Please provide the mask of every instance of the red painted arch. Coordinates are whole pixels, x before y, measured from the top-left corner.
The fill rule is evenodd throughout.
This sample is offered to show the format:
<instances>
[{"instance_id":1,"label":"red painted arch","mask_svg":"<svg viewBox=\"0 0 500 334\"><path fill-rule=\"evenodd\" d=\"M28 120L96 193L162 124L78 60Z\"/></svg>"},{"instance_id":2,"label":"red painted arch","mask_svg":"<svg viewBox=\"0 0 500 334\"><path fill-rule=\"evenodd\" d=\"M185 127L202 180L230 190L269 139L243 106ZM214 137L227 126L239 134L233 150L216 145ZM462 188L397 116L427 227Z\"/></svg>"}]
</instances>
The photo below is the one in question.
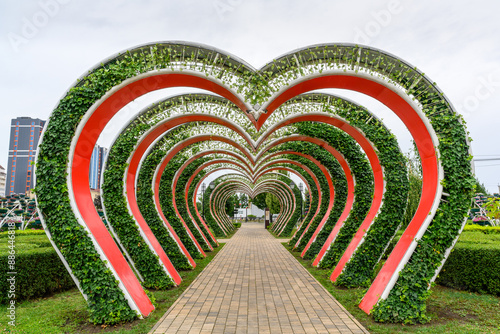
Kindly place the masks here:
<instances>
[{"instance_id":1,"label":"red painted arch","mask_svg":"<svg viewBox=\"0 0 500 334\"><path fill-rule=\"evenodd\" d=\"M369 313L373 307L378 301L398 267L415 238L420 228L426 220L434 205L439 187L439 164L436 150L430 133L421 117L405 99L389 88L381 84L366 78L340 74L336 75L326 74L321 76L302 81L290 87L271 100L267 107L267 113L260 116L257 122L257 130L261 127L269 116L282 104L294 96L313 90L328 88L337 88L360 92L373 97L387 106L401 119L411 134L414 140L421 158L422 166L423 183L421 199L417 211L387 260L367 292L360 304L360 308Z\"/></svg>"}]
</instances>

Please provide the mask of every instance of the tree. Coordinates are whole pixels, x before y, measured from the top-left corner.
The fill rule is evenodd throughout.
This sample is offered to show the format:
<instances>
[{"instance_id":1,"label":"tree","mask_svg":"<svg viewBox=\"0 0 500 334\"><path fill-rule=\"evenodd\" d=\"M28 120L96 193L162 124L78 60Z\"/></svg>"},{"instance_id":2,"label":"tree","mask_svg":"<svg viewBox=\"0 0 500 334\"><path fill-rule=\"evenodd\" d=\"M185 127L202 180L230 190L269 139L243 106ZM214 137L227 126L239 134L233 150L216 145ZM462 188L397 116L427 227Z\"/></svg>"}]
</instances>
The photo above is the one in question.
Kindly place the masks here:
<instances>
[{"instance_id":1,"label":"tree","mask_svg":"<svg viewBox=\"0 0 500 334\"><path fill-rule=\"evenodd\" d=\"M230 216L230 217L234 217L234 211L237 207L238 209L238 197L236 194L229 197L226 202L225 208L226 214Z\"/></svg>"},{"instance_id":2,"label":"tree","mask_svg":"<svg viewBox=\"0 0 500 334\"><path fill-rule=\"evenodd\" d=\"M480 182L476 176L476 187L475 192L477 193L481 193L487 196L491 195L489 193L486 189L483 183Z\"/></svg>"},{"instance_id":3,"label":"tree","mask_svg":"<svg viewBox=\"0 0 500 334\"><path fill-rule=\"evenodd\" d=\"M95 197L93 203L96 208L96 209L101 210L102 210L102 206L101 199L100 195L99 195Z\"/></svg>"},{"instance_id":4,"label":"tree","mask_svg":"<svg viewBox=\"0 0 500 334\"><path fill-rule=\"evenodd\" d=\"M487 216L493 226L499 226L500 224L500 198L496 197L489 197L487 201L482 207L486 210Z\"/></svg>"},{"instance_id":5,"label":"tree","mask_svg":"<svg viewBox=\"0 0 500 334\"><path fill-rule=\"evenodd\" d=\"M240 203L239 207L242 208L246 208L248 205L248 199L246 194L241 193L239 196L239 205Z\"/></svg>"},{"instance_id":6,"label":"tree","mask_svg":"<svg viewBox=\"0 0 500 334\"><path fill-rule=\"evenodd\" d=\"M265 198L266 206L270 209L270 213L273 214L275 214L279 213L280 209L280 204L278 198L274 195L270 193L266 193L266 200Z\"/></svg>"},{"instance_id":7,"label":"tree","mask_svg":"<svg viewBox=\"0 0 500 334\"><path fill-rule=\"evenodd\" d=\"M402 224L404 228L409 224L413 217L418 207L420 201L422 190L422 170L420 158L417 150L415 144L413 148L405 156L406 163L408 172L409 184L409 189L407 207L403 219Z\"/></svg>"},{"instance_id":8,"label":"tree","mask_svg":"<svg viewBox=\"0 0 500 334\"><path fill-rule=\"evenodd\" d=\"M259 194L252 199L252 204L256 206L260 209L263 210L267 207L266 200L266 193L263 193Z\"/></svg>"}]
</instances>

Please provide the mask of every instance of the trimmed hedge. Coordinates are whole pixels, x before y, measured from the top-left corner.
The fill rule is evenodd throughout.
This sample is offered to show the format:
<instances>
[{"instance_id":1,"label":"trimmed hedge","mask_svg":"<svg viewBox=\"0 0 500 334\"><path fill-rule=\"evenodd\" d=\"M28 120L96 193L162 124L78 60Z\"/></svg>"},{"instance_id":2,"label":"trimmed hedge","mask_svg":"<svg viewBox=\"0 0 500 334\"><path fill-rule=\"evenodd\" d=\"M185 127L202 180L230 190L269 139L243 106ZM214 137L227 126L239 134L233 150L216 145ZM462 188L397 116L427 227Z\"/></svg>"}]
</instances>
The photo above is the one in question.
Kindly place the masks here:
<instances>
[{"instance_id":1,"label":"trimmed hedge","mask_svg":"<svg viewBox=\"0 0 500 334\"><path fill-rule=\"evenodd\" d=\"M464 290L486 294L492 294L500 297L500 243L493 245L458 243L451 253L438 277L436 283L459 290Z\"/></svg>"},{"instance_id":2,"label":"trimmed hedge","mask_svg":"<svg viewBox=\"0 0 500 334\"><path fill-rule=\"evenodd\" d=\"M500 227L484 226L474 224L472 225L466 225L464 228L464 232L475 231L481 232L485 234L500 234Z\"/></svg>"},{"instance_id":3,"label":"trimmed hedge","mask_svg":"<svg viewBox=\"0 0 500 334\"><path fill-rule=\"evenodd\" d=\"M15 298L16 302L24 300L37 298L74 288L75 284L46 236L39 233L22 233L25 231L16 231L16 236L15 273ZM0 304L7 304L11 299L8 295L10 284L7 280L10 276L6 273L13 271L8 268L8 256L7 247L0 247ZM7 237L7 233L1 233L0 238L3 246L4 242Z\"/></svg>"},{"instance_id":4,"label":"trimmed hedge","mask_svg":"<svg viewBox=\"0 0 500 334\"><path fill-rule=\"evenodd\" d=\"M436 280L436 283L455 289L494 295L500 296L500 260L500 233L490 233L481 231L473 226L466 226L457 243L447 259L439 275ZM393 239L384 256L385 259L391 252L401 236L402 231L398 231L398 235ZM499 231L490 227L484 230Z\"/></svg>"}]
</instances>

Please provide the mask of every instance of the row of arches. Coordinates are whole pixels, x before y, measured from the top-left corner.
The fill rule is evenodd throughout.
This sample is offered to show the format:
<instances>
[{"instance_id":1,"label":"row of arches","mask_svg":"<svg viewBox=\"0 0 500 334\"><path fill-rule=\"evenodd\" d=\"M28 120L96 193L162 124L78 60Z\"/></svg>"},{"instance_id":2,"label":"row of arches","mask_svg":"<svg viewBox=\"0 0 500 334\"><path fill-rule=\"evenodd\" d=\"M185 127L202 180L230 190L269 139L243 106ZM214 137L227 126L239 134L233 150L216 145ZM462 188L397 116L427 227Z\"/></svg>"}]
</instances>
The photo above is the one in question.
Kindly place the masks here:
<instances>
[{"instance_id":1,"label":"row of arches","mask_svg":"<svg viewBox=\"0 0 500 334\"><path fill-rule=\"evenodd\" d=\"M324 45L305 48L283 56L256 70L238 58L213 48L185 43L160 43L142 46L110 58L84 76L69 90L51 115L37 158L37 201L44 226L56 249L94 313L96 322L112 322L149 314L154 308L143 287L168 288L181 282L178 271L196 267L196 261L217 246L217 237L225 236L234 229L223 210L228 196L240 191L252 197L269 191L279 199L281 211L271 230L278 235L291 235L290 245L316 266L332 269L331 281L347 286L370 286L360 305L366 313L376 309L381 318L394 316L380 305L402 304L411 311L398 317L418 318L422 312L415 307L438 272L463 225L472 176L468 160L468 139L460 117L436 86L425 75L396 57L375 49L355 45ZM398 115L412 135L421 160L423 180L422 196L415 215L377 276L372 282L375 267L398 228L405 210L408 184L403 156L393 135L374 114L351 101L333 95L310 92L326 88L340 88L360 92L376 98ZM118 111L136 98L153 91L172 87L188 87L206 90L209 94L183 94L160 101L138 113L120 133L111 147L104 174L102 198L108 225L104 224L93 205L88 184L89 167L92 150L105 126ZM390 296L397 280L407 279L403 270L419 264L409 261L418 246L430 240L442 248L435 255L424 254L426 271L402 291L411 291L407 300ZM298 215L303 196L283 172L293 174L303 181L311 197L308 215ZM220 170L232 172L214 179L201 209L196 201L200 186L207 177ZM449 230L446 236L427 230L431 224ZM103 284L96 288L96 278Z\"/></svg>"}]
</instances>

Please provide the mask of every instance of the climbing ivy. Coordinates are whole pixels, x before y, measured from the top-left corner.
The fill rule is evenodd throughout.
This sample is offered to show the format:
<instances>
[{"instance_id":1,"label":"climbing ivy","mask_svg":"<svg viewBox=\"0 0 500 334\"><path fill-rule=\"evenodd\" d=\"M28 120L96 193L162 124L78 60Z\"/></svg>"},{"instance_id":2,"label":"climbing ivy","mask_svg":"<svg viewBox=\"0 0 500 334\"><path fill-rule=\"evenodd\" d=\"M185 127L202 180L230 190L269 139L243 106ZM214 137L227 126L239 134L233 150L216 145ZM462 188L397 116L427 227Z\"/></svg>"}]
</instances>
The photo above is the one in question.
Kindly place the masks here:
<instances>
[{"instance_id":1,"label":"climbing ivy","mask_svg":"<svg viewBox=\"0 0 500 334\"><path fill-rule=\"evenodd\" d=\"M467 134L462 120L433 82L414 67L393 56L372 48L354 45L333 44L304 48L274 60L258 71L254 71L250 66L216 50L183 43L164 43L156 45L144 45L115 57L93 69L73 86L61 100L49 119L40 145L36 171L37 183L37 198L42 217L57 247L66 260L81 288L88 298L92 322L112 323L129 320L136 316L129 308L110 270L99 260L91 239L79 224L71 208L66 175L71 142L80 122L91 107L114 87L143 73L158 71L169 73L187 70L197 72L232 89L242 96L247 104L256 108L252 113L257 117L266 111L259 108L276 92L301 80L323 75L340 74L372 76L410 97L420 106L438 135L440 160L445 173L442 183L446 194L432 223L421 239L409 262L402 271L395 286L386 300L380 302L372 312L378 321L426 322L424 305L429 285L446 252L452 245L459 232L468 209L473 189L473 179L469 163ZM338 280L341 285L364 285L371 279L374 265L397 229L406 198L407 181L403 173L385 174L387 185L383 208L367 233L366 237ZM397 169L398 155L391 141L376 146L379 151L387 143L387 156L393 155L393 160L387 159L387 165ZM384 137L376 128L362 130L367 136ZM259 134L248 121L243 128L254 138ZM153 270L146 275L150 285L154 281L153 276L162 274ZM379 122L363 118L370 126ZM253 116L245 111L242 116ZM138 263L145 260L139 256Z\"/></svg>"},{"instance_id":2,"label":"climbing ivy","mask_svg":"<svg viewBox=\"0 0 500 334\"><path fill-rule=\"evenodd\" d=\"M296 124L298 133L325 140L327 142L344 156L348 163L355 181L355 197L353 205L349 215L330 248L329 253L335 264L347 247L352 238L365 217L370 207L373 195L373 175L368 160L354 140L349 136L343 132L329 125L313 122L301 122ZM304 256L304 259L311 259L315 257L325 242L336 223L333 219L329 219L319 234L317 235L316 240L311 246ZM323 259L322 265L324 265L327 259Z\"/></svg>"},{"instance_id":3,"label":"climbing ivy","mask_svg":"<svg viewBox=\"0 0 500 334\"><path fill-rule=\"evenodd\" d=\"M166 153L164 149L168 142L164 138L158 142L158 144L155 149L151 150L143 162L140 169L137 184L137 203L142 215L145 220L174 266L178 270L190 270L192 267L187 258L182 252L179 246L169 232L158 213L153 197L154 196L152 187L155 171ZM186 132L186 128L182 126L172 131L171 135L176 136Z\"/></svg>"},{"instance_id":4,"label":"climbing ivy","mask_svg":"<svg viewBox=\"0 0 500 334\"><path fill-rule=\"evenodd\" d=\"M172 204L172 184L175 173L188 158L178 154L168 164L161 177L159 194L161 209L168 222L174 229L193 259L202 259L203 257L196 245L189 235L186 229L176 214Z\"/></svg>"},{"instance_id":5,"label":"climbing ivy","mask_svg":"<svg viewBox=\"0 0 500 334\"><path fill-rule=\"evenodd\" d=\"M388 298L379 302L372 311L375 320L383 322L425 323L429 321L426 311L426 306L425 302L429 294L430 283L433 279L437 270L442 264L446 251L457 237L470 206L470 199L474 191L475 180L470 169L470 162L469 147L466 139L467 135L463 126L455 126L462 121L458 114L448 115L441 113L432 118L432 124L439 136L439 148L441 156L441 161L446 177L443 183L444 193L449 194L440 206L432 222L421 239L417 241L418 245L407 264L400 273L396 284L389 294Z\"/></svg>"},{"instance_id":6,"label":"climbing ivy","mask_svg":"<svg viewBox=\"0 0 500 334\"><path fill-rule=\"evenodd\" d=\"M312 224L313 217L315 221L314 215L317 211L318 205L322 205L319 201L319 190L310 175L300 168L294 165L290 165L289 167L299 172L308 181L311 188L310 199L310 209L308 213L304 219L302 224L287 245L294 247L300 237L304 232L309 224ZM312 170L314 170L307 165L306 159L301 159L296 156L289 155L287 158L291 160L294 160L302 162ZM319 217L321 213L321 207L318 213Z\"/></svg>"},{"instance_id":7,"label":"climbing ivy","mask_svg":"<svg viewBox=\"0 0 500 334\"><path fill-rule=\"evenodd\" d=\"M291 216L285 224L286 224L283 229L277 236L284 237L289 237L291 234L298 221L300 220L302 212L302 195L300 190L296 185L292 190L294 194L295 198L295 209ZM283 181L289 184L291 179L285 179L283 176L282 179Z\"/></svg>"},{"instance_id":8,"label":"climbing ivy","mask_svg":"<svg viewBox=\"0 0 500 334\"><path fill-rule=\"evenodd\" d=\"M306 142L290 142L279 146L280 148L308 154L319 161L324 166L328 169L334 185L335 193L335 198L334 205L327 220L324 225L323 229L332 229L334 225L337 221L345 207L347 196L347 184L345 175L338 161L328 152L324 149L314 144ZM306 232L298 245L297 250L302 251L310 240L313 234L316 230L328 207L330 189L323 173L321 173L321 176L317 174L324 197L327 198L325 203L326 207L322 217L309 228ZM313 243L309 248L310 254L306 259L310 259L319 252L325 240L321 244L317 243ZM330 231L326 232L327 237Z\"/></svg>"},{"instance_id":9,"label":"climbing ivy","mask_svg":"<svg viewBox=\"0 0 500 334\"><path fill-rule=\"evenodd\" d=\"M316 165L306 158L291 154L286 156L287 159L298 161L309 168L316 176L319 182L322 194L321 205L319 212L310 224L309 229L304 223L301 229L289 243L293 248L302 234L299 244L294 248L298 251L302 251L317 227L325 215L329 204L329 190L326 178L320 169ZM281 150L297 150L304 148L315 149L314 145L305 145L310 143L298 142L290 142L279 146Z\"/></svg>"},{"instance_id":10,"label":"climbing ivy","mask_svg":"<svg viewBox=\"0 0 500 334\"><path fill-rule=\"evenodd\" d=\"M196 213L196 211L193 203L191 199L193 198L196 185L206 173L206 172L202 170L193 180L188 191L188 205L187 209L188 209L191 215L200 228L203 226L203 230L212 246L214 248L218 246L217 242L213 240L209 232L211 231L206 231L206 230Z\"/></svg>"},{"instance_id":11,"label":"climbing ivy","mask_svg":"<svg viewBox=\"0 0 500 334\"><path fill-rule=\"evenodd\" d=\"M202 204L203 206L203 211L205 221L212 230L215 236L219 238L227 236L227 235L215 220L210 211L209 200L210 196L213 191L210 187L207 187L205 193L203 200L204 200Z\"/></svg>"},{"instance_id":12,"label":"climbing ivy","mask_svg":"<svg viewBox=\"0 0 500 334\"><path fill-rule=\"evenodd\" d=\"M133 262L135 267L144 279L144 283L145 287L164 288L172 287L174 284L172 280L160 266L157 257L143 240L136 222L129 212L127 205L127 200L123 192L124 186L123 181L127 165L127 161L134 148L136 142L141 134L150 127L144 124L136 127L130 128L119 137L111 148L108 155L106 168L103 174L102 193L103 202L108 223L112 226L114 231L118 237L120 243L125 249Z\"/></svg>"},{"instance_id":13,"label":"climbing ivy","mask_svg":"<svg viewBox=\"0 0 500 334\"><path fill-rule=\"evenodd\" d=\"M180 215L186 223L192 232L199 244L202 246L203 250L207 252L211 250L204 239L211 240L210 235L204 230L203 225L198 225L200 229L196 228L196 220L194 223L191 219L188 214L187 209L185 202L185 187L188 180L192 174L200 165L209 160L210 158L202 157L191 163L186 167L179 177L175 191L176 195L176 204ZM214 242L211 246L217 246ZM202 235L203 232L204 238Z\"/></svg>"}]
</instances>

